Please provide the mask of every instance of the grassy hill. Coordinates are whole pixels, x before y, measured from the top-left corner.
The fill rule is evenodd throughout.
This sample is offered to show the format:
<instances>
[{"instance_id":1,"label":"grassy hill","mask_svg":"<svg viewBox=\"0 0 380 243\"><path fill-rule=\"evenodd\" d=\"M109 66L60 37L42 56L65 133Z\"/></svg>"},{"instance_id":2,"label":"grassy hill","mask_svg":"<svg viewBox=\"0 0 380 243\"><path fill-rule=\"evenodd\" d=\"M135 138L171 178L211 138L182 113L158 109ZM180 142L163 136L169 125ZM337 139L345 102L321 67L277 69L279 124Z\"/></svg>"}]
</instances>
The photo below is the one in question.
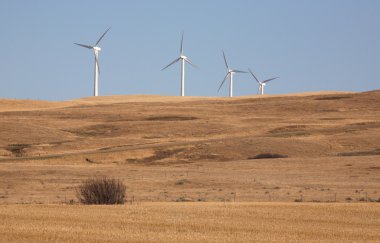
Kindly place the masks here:
<instances>
[{"instance_id":1,"label":"grassy hill","mask_svg":"<svg viewBox=\"0 0 380 243\"><path fill-rule=\"evenodd\" d=\"M120 178L127 184L129 195L140 201L179 201L183 200L200 201L351 201L374 200L380 198L378 174L380 170L380 90L362 93L330 92L269 96L252 96L236 98L174 97L150 96L119 96L93 97L61 102L22 100L0 100L0 203L34 203L61 202L74 199L73 188L85 178L104 175Z\"/></svg>"}]
</instances>

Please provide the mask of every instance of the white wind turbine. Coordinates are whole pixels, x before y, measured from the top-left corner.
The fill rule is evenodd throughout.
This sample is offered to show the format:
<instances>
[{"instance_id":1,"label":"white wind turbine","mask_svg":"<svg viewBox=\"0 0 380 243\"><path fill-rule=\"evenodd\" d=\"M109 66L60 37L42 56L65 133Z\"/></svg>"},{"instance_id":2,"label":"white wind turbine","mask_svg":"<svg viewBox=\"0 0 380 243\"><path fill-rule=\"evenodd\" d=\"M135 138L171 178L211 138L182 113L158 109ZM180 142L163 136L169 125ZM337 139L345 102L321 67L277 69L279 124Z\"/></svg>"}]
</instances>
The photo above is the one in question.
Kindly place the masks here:
<instances>
[{"instance_id":1,"label":"white wind turbine","mask_svg":"<svg viewBox=\"0 0 380 243\"><path fill-rule=\"evenodd\" d=\"M259 92L262 96L264 93L264 87L266 84L268 82L275 79L279 78L280 77L276 77L268 79L263 81L259 81L257 78L249 68L248 67L249 71L256 81L257 81L259 85L258 94Z\"/></svg>"},{"instance_id":2,"label":"white wind turbine","mask_svg":"<svg viewBox=\"0 0 380 243\"><path fill-rule=\"evenodd\" d=\"M181 96L184 96L184 92L185 86L184 88L185 76L185 62L189 63L191 65L196 68L198 67L192 63L187 56L184 55L183 50L183 32L182 34L180 50L180 56L176 59L161 70L161 71L167 68L175 63L179 61L181 61Z\"/></svg>"},{"instance_id":3,"label":"white wind turbine","mask_svg":"<svg viewBox=\"0 0 380 243\"><path fill-rule=\"evenodd\" d=\"M100 72L99 65L99 51L101 51L101 49L98 45L102 39L110 29L109 27L98 40L95 44L94 46L86 45L77 43L73 43L75 44L82 47L94 50L95 60L94 79L94 96L98 96L98 77Z\"/></svg>"},{"instance_id":4,"label":"white wind turbine","mask_svg":"<svg viewBox=\"0 0 380 243\"><path fill-rule=\"evenodd\" d=\"M228 65L225 55L224 51L222 51L223 53L224 60L226 67L228 71L222 82L219 87L218 91L219 93L219 91L229 76L230 80L230 86L229 97L232 97L233 95L233 75L236 73L247 73L247 72L234 69L231 69Z\"/></svg>"}]
</instances>

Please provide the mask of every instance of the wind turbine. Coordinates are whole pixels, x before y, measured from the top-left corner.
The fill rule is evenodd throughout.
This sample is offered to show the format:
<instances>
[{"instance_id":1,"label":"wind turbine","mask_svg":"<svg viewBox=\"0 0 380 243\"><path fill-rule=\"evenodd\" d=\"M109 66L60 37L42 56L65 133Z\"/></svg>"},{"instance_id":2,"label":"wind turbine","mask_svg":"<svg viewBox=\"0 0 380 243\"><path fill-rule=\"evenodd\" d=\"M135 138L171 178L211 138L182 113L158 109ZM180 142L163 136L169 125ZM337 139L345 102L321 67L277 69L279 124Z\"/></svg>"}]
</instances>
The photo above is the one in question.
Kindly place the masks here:
<instances>
[{"instance_id":1,"label":"wind turbine","mask_svg":"<svg viewBox=\"0 0 380 243\"><path fill-rule=\"evenodd\" d=\"M263 81L259 81L257 78L249 68L248 67L249 71L256 81L258 82L259 86L258 93L261 93L262 96L264 93L264 87L266 84L268 82L275 79L279 78L280 77L276 77L268 79Z\"/></svg>"},{"instance_id":2,"label":"wind turbine","mask_svg":"<svg viewBox=\"0 0 380 243\"><path fill-rule=\"evenodd\" d=\"M180 56L165 67L161 70L161 71L167 68L175 63L179 61L181 61L181 96L184 96L184 92L185 72L185 62L189 63L191 65L196 68L198 67L192 63L187 56L184 55L183 50L183 36L184 34L182 33L181 43L180 50Z\"/></svg>"},{"instance_id":3,"label":"wind turbine","mask_svg":"<svg viewBox=\"0 0 380 243\"><path fill-rule=\"evenodd\" d=\"M229 97L232 97L233 95L233 75L236 73L247 73L247 72L234 69L231 69L228 65L225 55L224 51L222 51L223 53L224 60L226 67L228 71L222 82L219 87L218 91L219 93L219 91L229 76L230 80L230 88Z\"/></svg>"},{"instance_id":4,"label":"wind turbine","mask_svg":"<svg viewBox=\"0 0 380 243\"><path fill-rule=\"evenodd\" d=\"M94 80L94 96L98 96L98 77L100 72L99 65L99 53L101 50L101 49L98 45L102 39L110 29L110 26L102 35L95 44L94 46L86 45L77 43L73 43L75 44L82 47L89 49L91 49L94 51L95 59Z\"/></svg>"}]
</instances>

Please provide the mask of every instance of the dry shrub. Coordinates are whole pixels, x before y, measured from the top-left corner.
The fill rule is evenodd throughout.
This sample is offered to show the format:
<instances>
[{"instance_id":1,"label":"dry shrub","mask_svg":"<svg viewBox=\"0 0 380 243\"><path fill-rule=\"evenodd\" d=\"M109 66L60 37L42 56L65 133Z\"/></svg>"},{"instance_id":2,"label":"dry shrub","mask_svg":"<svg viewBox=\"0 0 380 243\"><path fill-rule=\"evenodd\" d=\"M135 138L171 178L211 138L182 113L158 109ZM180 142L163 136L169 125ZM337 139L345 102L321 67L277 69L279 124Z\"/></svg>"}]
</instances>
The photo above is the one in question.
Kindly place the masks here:
<instances>
[{"instance_id":1,"label":"dry shrub","mask_svg":"<svg viewBox=\"0 0 380 243\"><path fill-rule=\"evenodd\" d=\"M77 197L80 202L84 204L124 204L126 195L126 187L121 181L111 178L104 177L100 178L93 178L85 180L82 184L78 186L77 191Z\"/></svg>"}]
</instances>

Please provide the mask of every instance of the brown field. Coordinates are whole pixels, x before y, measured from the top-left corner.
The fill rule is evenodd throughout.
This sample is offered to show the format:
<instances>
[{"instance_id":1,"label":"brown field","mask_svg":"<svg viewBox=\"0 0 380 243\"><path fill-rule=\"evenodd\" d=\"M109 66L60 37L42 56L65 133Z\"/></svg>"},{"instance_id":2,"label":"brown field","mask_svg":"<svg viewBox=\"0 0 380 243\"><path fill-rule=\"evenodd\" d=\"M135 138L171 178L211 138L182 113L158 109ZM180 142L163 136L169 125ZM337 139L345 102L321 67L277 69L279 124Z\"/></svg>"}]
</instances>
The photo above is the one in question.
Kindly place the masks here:
<instances>
[{"instance_id":1,"label":"brown field","mask_svg":"<svg viewBox=\"0 0 380 243\"><path fill-rule=\"evenodd\" d=\"M112 206L29 205L0 205L0 228L1 242L171 242L274 242L378 242L380 238L380 204L356 204L338 203L334 204L318 203L214 203L210 202L186 203L163 202L159 203L145 203L138 205Z\"/></svg>"},{"instance_id":2,"label":"brown field","mask_svg":"<svg viewBox=\"0 0 380 243\"><path fill-rule=\"evenodd\" d=\"M94 97L62 102L0 99L0 218L8 218L0 224L0 232L9 232L5 238L14 241L15 237L39 241L42 233L33 233L33 230L44 230L51 237L43 240L72 241L75 236L79 241L110 240L119 241L118 232L127 232L134 241L150 241L156 237L161 241L205 241L207 231L207 241L234 241L248 241L258 239L289 240L300 239L365 241L379 239L372 229L379 226L380 176L380 90L360 93L329 92L258 97L222 98L141 96L126 96ZM74 189L82 180L95 176L108 176L121 179L127 186L128 203L134 204L120 207L89 207L65 205L76 202ZM94 219L102 219L111 214L110 225L103 226ZM99 229L115 226L115 233L103 234ZM33 222L41 224L41 229L30 226ZM71 226L65 216L77 222ZM165 232L173 236L173 240L164 237ZM136 225L130 228L131 220L136 220ZM195 203L176 203L190 200ZM314 228L321 238L315 237ZM152 223L145 221L152 216ZM123 219L129 227L123 227ZM97 224L92 229L90 223ZM80 236L81 230L87 233Z\"/></svg>"}]
</instances>

